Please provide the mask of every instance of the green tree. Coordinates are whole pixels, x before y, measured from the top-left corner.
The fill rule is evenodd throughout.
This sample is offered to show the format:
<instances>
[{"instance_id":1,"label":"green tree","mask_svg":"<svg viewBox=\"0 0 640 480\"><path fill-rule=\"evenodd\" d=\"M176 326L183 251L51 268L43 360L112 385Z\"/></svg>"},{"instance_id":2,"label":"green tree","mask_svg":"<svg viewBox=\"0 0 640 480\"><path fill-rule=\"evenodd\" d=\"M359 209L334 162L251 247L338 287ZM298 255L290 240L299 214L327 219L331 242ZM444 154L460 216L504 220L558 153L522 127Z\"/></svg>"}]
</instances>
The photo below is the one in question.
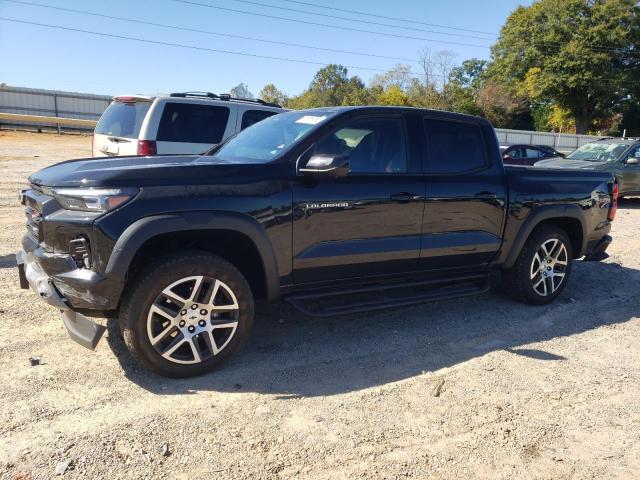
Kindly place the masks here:
<instances>
[{"instance_id":1,"label":"green tree","mask_svg":"<svg viewBox=\"0 0 640 480\"><path fill-rule=\"evenodd\" d=\"M577 133L587 133L594 123L607 117L635 90L640 79L640 8L635 0L540 0L527 7L519 7L509 16L492 51L493 62L489 70L490 77L533 101L550 102L569 112L574 120Z\"/></svg>"},{"instance_id":2,"label":"green tree","mask_svg":"<svg viewBox=\"0 0 640 480\"><path fill-rule=\"evenodd\" d=\"M288 102L288 97L273 84L266 84L262 89L259 94L259 98L267 102L284 105Z\"/></svg>"},{"instance_id":3,"label":"green tree","mask_svg":"<svg viewBox=\"0 0 640 480\"><path fill-rule=\"evenodd\" d=\"M355 76L349 77L347 68L341 65L331 64L318 70L311 82L308 89L301 94L290 99L287 103L287 107L297 109L331 106L368 104L371 100L369 93L365 87L364 83L359 77Z\"/></svg>"},{"instance_id":4,"label":"green tree","mask_svg":"<svg viewBox=\"0 0 640 480\"><path fill-rule=\"evenodd\" d=\"M476 58L472 58L462 62L460 66L455 67L451 70L450 81L456 83L465 88L479 88L483 82L486 70L488 66L489 62L485 60L480 60Z\"/></svg>"},{"instance_id":5,"label":"green tree","mask_svg":"<svg viewBox=\"0 0 640 480\"><path fill-rule=\"evenodd\" d=\"M377 103L381 105L398 106L410 106L411 104L410 98L408 96L405 91L401 89L398 85L390 85L387 89L381 91L377 98Z\"/></svg>"}]
</instances>

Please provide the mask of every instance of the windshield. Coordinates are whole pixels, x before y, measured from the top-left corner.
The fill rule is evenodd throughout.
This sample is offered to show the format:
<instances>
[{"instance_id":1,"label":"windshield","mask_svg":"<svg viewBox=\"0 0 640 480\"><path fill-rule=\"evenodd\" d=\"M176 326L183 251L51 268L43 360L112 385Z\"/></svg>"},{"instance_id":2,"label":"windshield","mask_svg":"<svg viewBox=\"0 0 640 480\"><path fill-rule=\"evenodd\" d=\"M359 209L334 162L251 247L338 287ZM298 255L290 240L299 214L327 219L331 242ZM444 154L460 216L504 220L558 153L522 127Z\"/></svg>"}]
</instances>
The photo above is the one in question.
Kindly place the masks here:
<instances>
[{"instance_id":1,"label":"windshield","mask_svg":"<svg viewBox=\"0 0 640 480\"><path fill-rule=\"evenodd\" d=\"M569 159L598 162L607 162L617 159L626 149L629 146L625 144L607 143L596 142L583 145L566 157Z\"/></svg>"},{"instance_id":2,"label":"windshield","mask_svg":"<svg viewBox=\"0 0 640 480\"><path fill-rule=\"evenodd\" d=\"M223 161L233 163L265 163L273 160L295 143L303 138L315 127L336 114L336 110L314 110L283 113L265 119L247 128L217 148L212 149L210 154Z\"/></svg>"},{"instance_id":3,"label":"windshield","mask_svg":"<svg viewBox=\"0 0 640 480\"><path fill-rule=\"evenodd\" d=\"M110 135L112 136L130 138L138 138L142 123L152 103L147 101L131 103L124 103L116 101L109 106L102 115L95 129L96 134Z\"/></svg>"}]
</instances>

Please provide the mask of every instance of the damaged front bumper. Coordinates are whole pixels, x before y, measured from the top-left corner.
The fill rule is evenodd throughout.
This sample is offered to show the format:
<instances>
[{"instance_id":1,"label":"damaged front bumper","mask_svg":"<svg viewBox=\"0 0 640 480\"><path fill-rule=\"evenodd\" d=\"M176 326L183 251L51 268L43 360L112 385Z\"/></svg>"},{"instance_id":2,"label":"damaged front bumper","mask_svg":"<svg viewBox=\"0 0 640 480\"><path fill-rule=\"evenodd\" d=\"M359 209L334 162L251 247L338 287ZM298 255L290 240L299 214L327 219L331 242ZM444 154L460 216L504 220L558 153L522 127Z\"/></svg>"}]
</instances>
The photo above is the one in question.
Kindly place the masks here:
<instances>
[{"instance_id":1,"label":"damaged front bumper","mask_svg":"<svg viewBox=\"0 0 640 480\"><path fill-rule=\"evenodd\" d=\"M71 338L82 346L93 350L96 346L104 333L105 327L94 322L88 317L73 310L70 302L55 285L52 278L44 271L37 257L47 256L39 247L32 250L22 250L16 254L21 288L27 289L31 287L44 302L62 311L63 322ZM62 255L56 260L64 260Z\"/></svg>"}]
</instances>

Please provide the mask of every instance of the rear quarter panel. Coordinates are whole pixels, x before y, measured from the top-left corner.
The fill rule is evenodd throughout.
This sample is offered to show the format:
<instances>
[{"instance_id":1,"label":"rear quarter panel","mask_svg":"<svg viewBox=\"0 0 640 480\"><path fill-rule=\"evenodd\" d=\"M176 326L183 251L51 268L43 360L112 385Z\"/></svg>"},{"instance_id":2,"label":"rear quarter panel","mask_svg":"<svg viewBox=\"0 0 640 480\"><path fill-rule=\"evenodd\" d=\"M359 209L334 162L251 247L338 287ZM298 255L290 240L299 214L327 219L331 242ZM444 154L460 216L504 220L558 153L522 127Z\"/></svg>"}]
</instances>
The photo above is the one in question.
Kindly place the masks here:
<instances>
[{"instance_id":1,"label":"rear quarter panel","mask_svg":"<svg viewBox=\"0 0 640 480\"><path fill-rule=\"evenodd\" d=\"M584 229L583 248L591 241L599 239L610 231L610 223L607 217L611 204L610 189L613 183L613 176L609 173L589 171L546 169L531 167L505 166L505 172L509 189L509 197L506 223L502 250L498 263L505 263L512 249L517 247L518 241L526 228L536 223L537 217L543 218L552 211L554 215L577 218L582 222Z\"/></svg>"}]
</instances>

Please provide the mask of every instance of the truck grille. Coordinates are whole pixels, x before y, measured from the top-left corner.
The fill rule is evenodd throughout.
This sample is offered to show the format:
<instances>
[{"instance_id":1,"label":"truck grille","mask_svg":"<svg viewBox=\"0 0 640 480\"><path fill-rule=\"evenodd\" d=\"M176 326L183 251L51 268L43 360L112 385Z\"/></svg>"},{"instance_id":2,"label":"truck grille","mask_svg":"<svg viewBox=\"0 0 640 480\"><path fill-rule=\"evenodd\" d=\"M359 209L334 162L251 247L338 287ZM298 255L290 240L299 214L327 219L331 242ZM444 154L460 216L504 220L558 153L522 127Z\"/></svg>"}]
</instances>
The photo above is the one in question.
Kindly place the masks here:
<instances>
[{"instance_id":1,"label":"truck grille","mask_svg":"<svg viewBox=\"0 0 640 480\"><path fill-rule=\"evenodd\" d=\"M29 233L37 240L39 240L39 225L42 220L42 216L40 211L33 207L28 206L25 208L26 222L26 226Z\"/></svg>"},{"instance_id":2,"label":"truck grille","mask_svg":"<svg viewBox=\"0 0 640 480\"><path fill-rule=\"evenodd\" d=\"M35 238L38 242L41 240L40 229L40 225L42 221L42 205L49 197L43 194L40 188L32 184L30 189L21 190L21 203L25 206L26 227L29 234Z\"/></svg>"}]
</instances>

